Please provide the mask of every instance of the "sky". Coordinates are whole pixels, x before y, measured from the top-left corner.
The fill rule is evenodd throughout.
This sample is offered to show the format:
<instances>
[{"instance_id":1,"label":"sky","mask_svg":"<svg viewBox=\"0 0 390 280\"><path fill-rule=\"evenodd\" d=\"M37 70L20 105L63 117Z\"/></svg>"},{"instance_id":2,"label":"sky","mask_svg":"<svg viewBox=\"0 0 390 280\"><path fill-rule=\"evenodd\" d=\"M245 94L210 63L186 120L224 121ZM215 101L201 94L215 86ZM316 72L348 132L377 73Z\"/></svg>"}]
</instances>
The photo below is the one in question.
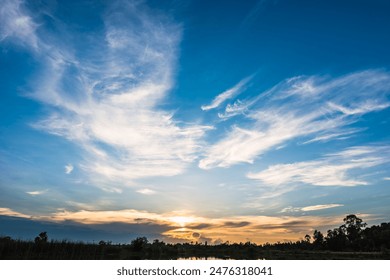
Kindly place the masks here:
<instances>
[{"instance_id":1,"label":"sky","mask_svg":"<svg viewBox=\"0 0 390 280\"><path fill-rule=\"evenodd\" d=\"M296 241L317 229L325 231L341 225L346 214L355 214L370 225L390 221L390 38L390 1L311 1L307 0L209 1L172 0L162 1L52 1L0 0L0 235L32 240L40 231L47 231L50 239L95 242L102 240L125 243L139 236L171 242L257 242Z\"/></svg>"}]
</instances>

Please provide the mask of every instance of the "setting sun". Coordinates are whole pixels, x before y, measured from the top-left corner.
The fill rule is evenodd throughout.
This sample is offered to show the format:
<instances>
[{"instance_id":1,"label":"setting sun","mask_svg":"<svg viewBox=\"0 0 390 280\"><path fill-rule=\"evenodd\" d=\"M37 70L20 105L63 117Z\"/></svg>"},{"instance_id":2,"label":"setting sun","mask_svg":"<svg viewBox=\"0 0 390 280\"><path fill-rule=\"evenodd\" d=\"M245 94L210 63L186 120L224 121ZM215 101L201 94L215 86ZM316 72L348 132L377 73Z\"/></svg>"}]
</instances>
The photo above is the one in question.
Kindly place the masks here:
<instances>
[{"instance_id":1,"label":"setting sun","mask_svg":"<svg viewBox=\"0 0 390 280\"><path fill-rule=\"evenodd\" d=\"M183 228L189 223L195 222L193 217L179 216L173 216L175 217L170 217L168 220L178 225Z\"/></svg>"}]
</instances>

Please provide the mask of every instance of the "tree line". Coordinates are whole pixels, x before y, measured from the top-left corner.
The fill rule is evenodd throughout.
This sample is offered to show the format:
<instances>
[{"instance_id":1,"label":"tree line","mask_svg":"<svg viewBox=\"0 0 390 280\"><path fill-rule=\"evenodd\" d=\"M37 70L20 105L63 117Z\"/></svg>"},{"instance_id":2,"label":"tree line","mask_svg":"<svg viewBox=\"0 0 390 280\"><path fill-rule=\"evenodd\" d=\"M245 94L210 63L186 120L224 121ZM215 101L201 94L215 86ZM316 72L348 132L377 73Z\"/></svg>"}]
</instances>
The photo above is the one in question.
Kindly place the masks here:
<instances>
[{"instance_id":1,"label":"tree line","mask_svg":"<svg viewBox=\"0 0 390 280\"><path fill-rule=\"evenodd\" d=\"M133 240L128 244L113 244L109 241L101 241L97 244L77 242L49 240L47 232L42 232L32 241L15 240L10 237L0 237L0 259L173 259L184 258L257 259L261 258L272 259L359 259L390 259L390 223L385 223L368 227L366 223L356 215L352 214L345 217L341 226L327 231L326 236L320 230L315 230L312 235L307 235L300 240L293 242L287 242L267 243L259 245L250 242L242 243L226 243L212 245L205 243L184 243L170 244L156 239L151 242L145 237L139 237Z\"/></svg>"},{"instance_id":2,"label":"tree line","mask_svg":"<svg viewBox=\"0 0 390 280\"><path fill-rule=\"evenodd\" d=\"M381 251L385 252L390 249L390 223L383 223L369 227L367 225L362 219L353 214L349 214L343 219L344 223L340 226L333 229L328 230L325 236L320 230L314 230L312 236L306 234L303 240L295 242L288 242L271 244L267 243L262 246L266 248L291 249L323 250L338 251L352 251L357 252L361 251L370 252L376 252Z\"/></svg>"}]
</instances>

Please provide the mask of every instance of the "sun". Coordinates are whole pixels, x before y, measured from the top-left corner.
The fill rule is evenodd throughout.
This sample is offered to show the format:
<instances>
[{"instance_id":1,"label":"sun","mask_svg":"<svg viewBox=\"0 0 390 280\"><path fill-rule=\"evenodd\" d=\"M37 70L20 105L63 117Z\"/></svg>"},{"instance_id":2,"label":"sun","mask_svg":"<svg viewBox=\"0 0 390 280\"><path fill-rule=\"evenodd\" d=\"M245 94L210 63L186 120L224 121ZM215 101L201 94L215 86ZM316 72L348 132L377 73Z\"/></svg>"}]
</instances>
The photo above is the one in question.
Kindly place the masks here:
<instances>
[{"instance_id":1,"label":"sun","mask_svg":"<svg viewBox=\"0 0 390 280\"><path fill-rule=\"evenodd\" d=\"M190 217L182 216L174 216L169 218L170 221L178 225L183 228L187 225L186 224L190 223L194 221L194 218Z\"/></svg>"}]
</instances>

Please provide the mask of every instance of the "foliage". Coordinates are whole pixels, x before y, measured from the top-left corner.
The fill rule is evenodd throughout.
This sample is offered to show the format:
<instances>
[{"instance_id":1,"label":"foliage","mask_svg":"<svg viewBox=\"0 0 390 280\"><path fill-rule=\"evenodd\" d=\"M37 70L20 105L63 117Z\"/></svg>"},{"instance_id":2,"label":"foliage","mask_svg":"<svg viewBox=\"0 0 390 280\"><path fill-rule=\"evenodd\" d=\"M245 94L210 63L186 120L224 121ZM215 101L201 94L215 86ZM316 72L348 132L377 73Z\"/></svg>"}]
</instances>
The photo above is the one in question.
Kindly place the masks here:
<instances>
[{"instance_id":1,"label":"foliage","mask_svg":"<svg viewBox=\"0 0 390 280\"><path fill-rule=\"evenodd\" d=\"M343 220L344 224L332 230L328 230L326 236L316 229L312 236L306 234L303 239L295 242L288 242L258 245L250 242L232 244L228 242L216 245L212 245L197 243L168 244L157 239L150 243L146 237L139 237L133 240L128 244L114 244L110 241L101 241L97 244L63 241L48 240L47 232L42 232L32 241L15 240L8 236L0 237L0 259L24 259L28 260L39 259L82 259L86 260L101 259L149 259L208 258L231 259L352 259L390 259L390 223L384 223L367 228L365 223L355 215L349 215Z\"/></svg>"}]
</instances>

